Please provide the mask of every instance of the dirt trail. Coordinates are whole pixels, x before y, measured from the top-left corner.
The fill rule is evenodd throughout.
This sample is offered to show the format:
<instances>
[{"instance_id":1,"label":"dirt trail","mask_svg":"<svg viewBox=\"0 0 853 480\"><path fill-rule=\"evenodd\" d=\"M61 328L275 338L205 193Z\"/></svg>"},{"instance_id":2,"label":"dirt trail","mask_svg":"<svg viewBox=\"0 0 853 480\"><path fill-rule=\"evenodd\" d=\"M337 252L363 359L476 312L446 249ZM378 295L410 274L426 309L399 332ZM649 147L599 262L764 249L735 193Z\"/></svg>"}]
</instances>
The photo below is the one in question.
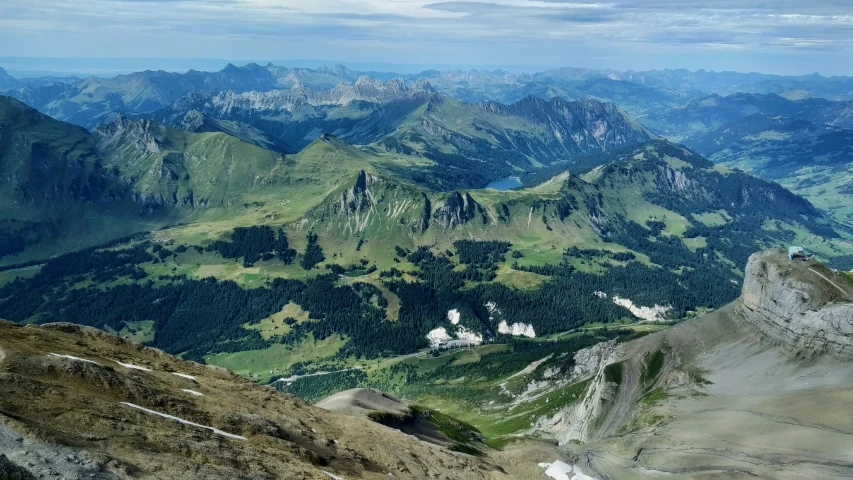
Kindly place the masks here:
<instances>
[{"instance_id":1,"label":"dirt trail","mask_svg":"<svg viewBox=\"0 0 853 480\"><path fill-rule=\"evenodd\" d=\"M847 296L848 292L841 287L836 284L831 280L822 274L818 272L812 268L809 268L809 270L828 282L837 289L844 295Z\"/></svg>"}]
</instances>

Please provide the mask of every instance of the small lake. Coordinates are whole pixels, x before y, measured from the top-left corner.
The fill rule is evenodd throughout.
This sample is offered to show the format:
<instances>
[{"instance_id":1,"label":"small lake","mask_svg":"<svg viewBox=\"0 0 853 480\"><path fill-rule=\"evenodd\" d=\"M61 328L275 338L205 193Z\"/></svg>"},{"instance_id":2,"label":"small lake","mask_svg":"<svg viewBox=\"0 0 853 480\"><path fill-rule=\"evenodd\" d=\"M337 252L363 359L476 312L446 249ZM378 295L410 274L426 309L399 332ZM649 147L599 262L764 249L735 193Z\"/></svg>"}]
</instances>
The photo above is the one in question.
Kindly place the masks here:
<instances>
[{"instance_id":1,"label":"small lake","mask_svg":"<svg viewBox=\"0 0 853 480\"><path fill-rule=\"evenodd\" d=\"M519 177L509 177L504 179L503 179L492 182L485 187L487 189L492 189L502 191L513 190L522 187L523 185Z\"/></svg>"}]
</instances>

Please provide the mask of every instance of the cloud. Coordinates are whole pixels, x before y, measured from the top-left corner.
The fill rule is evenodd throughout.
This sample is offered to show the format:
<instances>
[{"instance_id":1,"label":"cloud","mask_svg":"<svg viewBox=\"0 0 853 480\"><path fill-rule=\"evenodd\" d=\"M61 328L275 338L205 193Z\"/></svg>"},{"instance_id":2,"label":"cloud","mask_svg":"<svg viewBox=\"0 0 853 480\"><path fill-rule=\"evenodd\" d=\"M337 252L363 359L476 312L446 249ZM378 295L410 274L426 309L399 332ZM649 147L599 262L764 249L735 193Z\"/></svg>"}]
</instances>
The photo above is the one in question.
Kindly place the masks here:
<instances>
[{"instance_id":1,"label":"cloud","mask_svg":"<svg viewBox=\"0 0 853 480\"><path fill-rule=\"evenodd\" d=\"M846 0L645 0L264 0L71 0L4 0L0 12L0 45L17 45L16 55L191 57L228 58L307 58L334 54L336 59L377 57L380 61L406 61L414 57L464 63L474 59L516 64L533 61L594 63L603 61L635 63L642 57L648 64L666 59L677 67L704 59L714 65L727 63L721 50L738 50L770 64L788 56L790 64L803 59L798 53L812 51L849 60L853 60L853 2ZM852 63L838 60L837 65Z\"/></svg>"}]
</instances>

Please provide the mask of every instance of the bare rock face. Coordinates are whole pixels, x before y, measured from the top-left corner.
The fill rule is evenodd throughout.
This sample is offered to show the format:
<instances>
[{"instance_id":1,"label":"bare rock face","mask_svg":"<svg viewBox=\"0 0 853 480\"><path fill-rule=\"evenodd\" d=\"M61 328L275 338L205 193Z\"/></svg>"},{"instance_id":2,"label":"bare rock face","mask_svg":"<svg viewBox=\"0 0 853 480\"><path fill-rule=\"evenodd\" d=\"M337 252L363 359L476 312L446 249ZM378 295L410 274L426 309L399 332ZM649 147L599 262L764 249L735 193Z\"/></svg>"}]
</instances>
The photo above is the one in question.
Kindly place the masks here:
<instances>
[{"instance_id":1,"label":"bare rock face","mask_svg":"<svg viewBox=\"0 0 853 480\"><path fill-rule=\"evenodd\" d=\"M613 341L600 343L578 351L575 355L575 365L569 377L573 382L592 377L589 387L578 401L560 410L552 416L542 417L537 420L533 429L542 431L554 436L561 446L575 440L586 442L592 439L596 433L596 421L606 413L607 404L616 398L618 386L606 379L605 368L616 360L622 353L620 345Z\"/></svg>"},{"instance_id":2,"label":"bare rock face","mask_svg":"<svg viewBox=\"0 0 853 480\"><path fill-rule=\"evenodd\" d=\"M751 255L746 269L740 309L743 317L757 332L774 343L803 357L828 354L844 359L853 359L853 307L851 289L844 281L818 264L810 262L790 261L785 254L777 252L764 252Z\"/></svg>"},{"instance_id":3,"label":"bare rock face","mask_svg":"<svg viewBox=\"0 0 853 480\"><path fill-rule=\"evenodd\" d=\"M369 187L379 182L378 178L369 174L362 170L357 178L355 185L342 193L338 203L338 211L340 215L348 215L363 212L372 207L377 203Z\"/></svg>"},{"instance_id":4,"label":"bare rock face","mask_svg":"<svg viewBox=\"0 0 853 480\"><path fill-rule=\"evenodd\" d=\"M485 211L482 206L478 203L467 193L453 192L436 210L433 214L434 221L442 227L452 229L465 224L471 221L476 217L478 213L485 219Z\"/></svg>"},{"instance_id":5,"label":"bare rock face","mask_svg":"<svg viewBox=\"0 0 853 480\"><path fill-rule=\"evenodd\" d=\"M101 136L100 147L105 150L123 140L128 141L141 151L150 154L155 154L160 152L160 145L162 133L162 127L150 121L145 120L141 121L133 121L120 114L116 118L114 122L98 130L98 132Z\"/></svg>"}]
</instances>

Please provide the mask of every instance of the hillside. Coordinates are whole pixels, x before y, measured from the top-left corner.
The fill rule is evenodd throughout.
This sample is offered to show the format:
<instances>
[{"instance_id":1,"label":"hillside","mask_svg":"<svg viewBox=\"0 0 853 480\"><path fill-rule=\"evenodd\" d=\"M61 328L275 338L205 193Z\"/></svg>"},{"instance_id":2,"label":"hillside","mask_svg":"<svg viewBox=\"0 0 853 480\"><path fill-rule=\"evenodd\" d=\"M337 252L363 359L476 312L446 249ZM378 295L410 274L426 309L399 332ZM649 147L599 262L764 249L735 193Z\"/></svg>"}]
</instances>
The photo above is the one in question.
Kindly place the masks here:
<instances>
[{"instance_id":1,"label":"hillside","mask_svg":"<svg viewBox=\"0 0 853 480\"><path fill-rule=\"evenodd\" d=\"M0 238L6 239L0 257L13 255L28 249L30 253L9 262L54 255L108 241L131 233L158 229L165 225L216 218L232 218L267 205L271 212L262 214L294 221L323 199L330 189L355 176L360 169L369 168L366 154L343 144L332 150L343 152L333 162L323 148L329 143L320 139L297 155L285 156L247 143L220 131L192 133L144 121L133 122L123 116L91 133L79 127L52 119L9 97L0 97L0 172L11 181L0 184L0 195L4 216L0 224Z\"/></svg>"},{"instance_id":2,"label":"hillside","mask_svg":"<svg viewBox=\"0 0 853 480\"><path fill-rule=\"evenodd\" d=\"M709 308L718 308L736 297L746 259L757 247L810 239L821 256L836 258L851 234L828 223L811 204L774 184L718 167L682 148L660 140L622 152L582 177L564 174L534 188L503 192L488 190L434 192L388 175L384 163L334 137L324 136L290 161L285 178L291 202L270 198L244 208L239 216L214 217L8 270L0 287L0 316L23 323L73 322L111 330L188 359L204 360L261 380L322 369L341 361L350 366L364 359L410 354L444 339L486 341L502 335L544 337L600 322L679 319ZM201 328L204 334L189 340L183 332ZM458 312L454 323L447 312Z\"/></svg>"},{"instance_id":3,"label":"hillside","mask_svg":"<svg viewBox=\"0 0 853 480\"><path fill-rule=\"evenodd\" d=\"M850 174L853 167L853 130L815 124L808 121L781 117L772 117L758 114L745 117L725 125L714 131L687 139L684 144L718 163L750 172L758 176L778 182L790 190L803 196L841 222L853 223L853 212L850 208L853 203L853 178Z\"/></svg>"},{"instance_id":4,"label":"hillside","mask_svg":"<svg viewBox=\"0 0 853 480\"><path fill-rule=\"evenodd\" d=\"M25 478L59 475L65 478L241 478L346 479L419 478L509 479L503 469L490 460L454 452L416 439L366 420L329 412L250 382L223 370L184 361L95 330L69 325L22 327L0 320L0 469L15 468Z\"/></svg>"},{"instance_id":5,"label":"hillside","mask_svg":"<svg viewBox=\"0 0 853 480\"><path fill-rule=\"evenodd\" d=\"M140 226L129 225L119 220L133 210L133 206L126 201L128 190L102 162L97 138L82 128L54 120L9 97L0 97L0 170L5 181L0 184L0 202L2 213L0 224L0 257L17 253L33 245L45 246L37 255L44 256L79 247L81 237L89 237L89 241L100 243L136 230L157 228L158 221L142 221ZM102 222L100 216L112 217L113 222Z\"/></svg>"},{"instance_id":6,"label":"hillside","mask_svg":"<svg viewBox=\"0 0 853 480\"><path fill-rule=\"evenodd\" d=\"M774 250L753 254L746 269L741 297L728 306L667 328L637 325L592 326L537 340L528 339L389 362L382 368L372 368L354 385L379 385L411 400L453 414L479 428L493 445L510 446L521 437L553 439L570 453L568 461L595 478L646 478L650 475L678 478L841 478L850 473L852 423L844 415L844 406L853 398L851 365L853 282L816 262L789 261L784 251ZM295 380L285 389L312 397L319 392L309 378ZM358 389L333 395L317 404L346 408ZM354 386L351 381L330 391Z\"/></svg>"}]
</instances>

